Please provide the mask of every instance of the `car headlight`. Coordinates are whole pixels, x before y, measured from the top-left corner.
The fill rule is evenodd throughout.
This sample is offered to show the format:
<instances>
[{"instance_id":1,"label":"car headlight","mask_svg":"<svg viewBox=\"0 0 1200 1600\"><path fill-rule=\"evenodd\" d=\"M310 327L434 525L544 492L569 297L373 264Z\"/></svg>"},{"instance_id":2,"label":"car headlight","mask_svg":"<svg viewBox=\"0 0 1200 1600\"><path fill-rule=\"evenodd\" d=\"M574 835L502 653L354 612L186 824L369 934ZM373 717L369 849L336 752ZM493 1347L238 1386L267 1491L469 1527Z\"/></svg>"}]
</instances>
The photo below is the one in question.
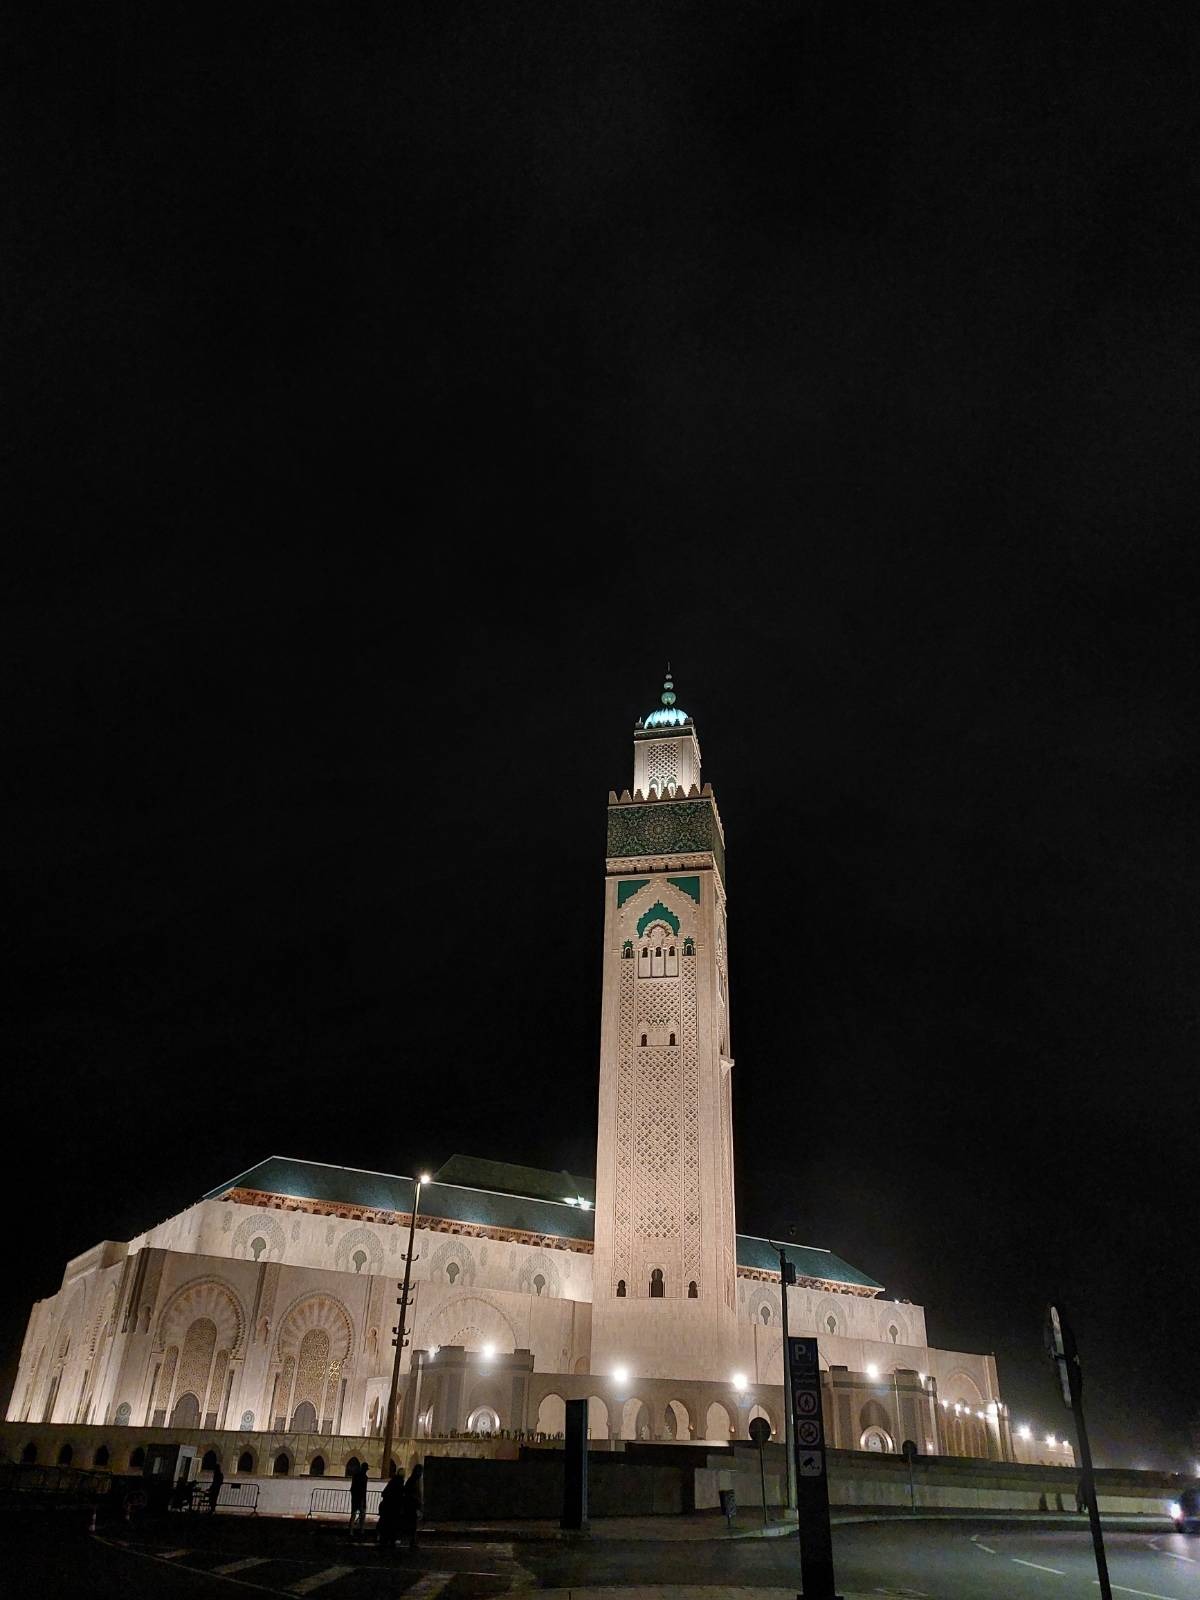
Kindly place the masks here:
<instances>
[{"instance_id":1,"label":"car headlight","mask_svg":"<svg viewBox=\"0 0 1200 1600\"><path fill-rule=\"evenodd\" d=\"M1168 1507L1168 1514L1173 1520L1178 1519L1182 1516L1182 1510L1180 1504L1176 1502L1171 1502Z\"/></svg>"}]
</instances>

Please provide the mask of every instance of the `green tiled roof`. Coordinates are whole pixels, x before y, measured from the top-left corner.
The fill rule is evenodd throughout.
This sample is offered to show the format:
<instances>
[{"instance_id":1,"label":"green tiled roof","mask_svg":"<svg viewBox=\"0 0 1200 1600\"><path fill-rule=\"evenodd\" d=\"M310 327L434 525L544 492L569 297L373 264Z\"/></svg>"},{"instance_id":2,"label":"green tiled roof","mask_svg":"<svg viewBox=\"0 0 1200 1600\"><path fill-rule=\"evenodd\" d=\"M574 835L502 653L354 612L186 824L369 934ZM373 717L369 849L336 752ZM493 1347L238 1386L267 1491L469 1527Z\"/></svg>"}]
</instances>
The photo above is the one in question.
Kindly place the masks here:
<instances>
[{"instance_id":1,"label":"green tiled roof","mask_svg":"<svg viewBox=\"0 0 1200 1600\"><path fill-rule=\"evenodd\" d=\"M411 1210L414 1182L412 1178L273 1156L203 1196L215 1200L237 1187L296 1199L405 1212ZM440 1172L434 1182L422 1188L421 1214L486 1227L511 1229L583 1241L593 1238L593 1211L555 1201L442 1181ZM561 1185L561 1176L540 1174L543 1190L552 1184ZM507 1173L523 1170L509 1167Z\"/></svg>"},{"instance_id":2,"label":"green tiled roof","mask_svg":"<svg viewBox=\"0 0 1200 1600\"><path fill-rule=\"evenodd\" d=\"M551 1173L518 1165L455 1154L435 1175L436 1182L493 1190L501 1193L559 1202L569 1199L582 1199L594 1206L595 1187L593 1179L577 1177L567 1172Z\"/></svg>"},{"instance_id":3,"label":"green tiled roof","mask_svg":"<svg viewBox=\"0 0 1200 1600\"><path fill-rule=\"evenodd\" d=\"M422 1189L421 1214L480 1226L515 1230L580 1241L593 1239L594 1210L564 1203L569 1193L594 1203L594 1183L571 1176L456 1155L438 1171L433 1182ZM403 1212L411 1210L414 1180L406 1177L276 1156L272 1156L203 1196L214 1200L239 1187L296 1199ZM785 1249L799 1276L879 1290L884 1287L829 1251L818 1247L788 1244ZM778 1254L766 1239L739 1234L736 1241L737 1264L744 1268L778 1272Z\"/></svg>"},{"instance_id":4,"label":"green tiled roof","mask_svg":"<svg viewBox=\"0 0 1200 1600\"><path fill-rule=\"evenodd\" d=\"M813 1278L881 1290L882 1286L831 1252L820 1247L789 1244L785 1245L786 1257L795 1267L798 1276ZM752 1236L738 1235L737 1242L737 1265L756 1270L779 1272L779 1253L767 1240Z\"/></svg>"}]
</instances>

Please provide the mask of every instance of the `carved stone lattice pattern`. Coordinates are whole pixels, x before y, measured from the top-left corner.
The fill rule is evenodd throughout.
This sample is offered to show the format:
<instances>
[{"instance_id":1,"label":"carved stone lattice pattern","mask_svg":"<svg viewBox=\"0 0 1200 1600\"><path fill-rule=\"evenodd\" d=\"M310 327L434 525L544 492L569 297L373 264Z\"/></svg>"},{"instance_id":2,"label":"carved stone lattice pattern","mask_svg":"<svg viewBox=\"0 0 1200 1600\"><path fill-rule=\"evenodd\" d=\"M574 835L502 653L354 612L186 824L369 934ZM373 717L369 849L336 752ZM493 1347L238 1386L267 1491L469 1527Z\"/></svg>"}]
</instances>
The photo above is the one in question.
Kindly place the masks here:
<instances>
[{"instance_id":1,"label":"carved stone lattice pattern","mask_svg":"<svg viewBox=\"0 0 1200 1600\"><path fill-rule=\"evenodd\" d=\"M214 1324L216 1348L229 1350L233 1354L239 1353L244 1339L245 1315L240 1301L230 1286L215 1278L193 1279L176 1291L164 1309L158 1322L160 1344L181 1343L198 1317L208 1319Z\"/></svg>"},{"instance_id":2,"label":"carved stone lattice pattern","mask_svg":"<svg viewBox=\"0 0 1200 1600\"><path fill-rule=\"evenodd\" d=\"M334 1266L337 1271L352 1272L356 1270L354 1259L355 1253L362 1252L366 1257L366 1272L377 1273L383 1268L383 1247L376 1233L363 1225L349 1230L338 1241L335 1252Z\"/></svg>"},{"instance_id":3,"label":"carved stone lattice pattern","mask_svg":"<svg viewBox=\"0 0 1200 1600\"><path fill-rule=\"evenodd\" d=\"M615 1157L613 1231L614 1293L617 1280L630 1278L630 1261L632 1214L632 1137L634 1098L634 994L635 978L632 963L621 963L620 977L618 1033L618 1067L614 1133Z\"/></svg>"},{"instance_id":4,"label":"carved stone lattice pattern","mask_svg":"<svg viewBox=\"0 0 1200 1600\"><path fill-rule=\"evenodd\" d=\"M637 992L638 1021L650 1025L660 1024L665 1025L679 1023L679 985L677 979L660 979L646 978L639 981Z\"/></svg>"},{"instance_id":5,"label":"carved stone lattice pattern","mask_svg":"<svg viewBox=\"0 0 1200 1600\"><path fill-rule=\"evenodd\" d=\"M680 1125L680 1072L677 1054L672 1050L638 1049L636 1062L635 1223L637 1233L647 1238L668 1239L677 1236L679 1222L681 1130Z\"/></svg>"},{"instance_id":6,"label":"carved stone lattice pattern","mask_svg":"<svg viewBox=\"0 0 1200 1600\"><path fill-rule=\"evenodd\" d=\"M306 1335L313 1329L322 1330L328 1337L327 1356L342 1364L350 1354L352 1342L352 1325L350 1316L341 1302L328 1295L310 1294L293 1303L281 1321L277 1350L281 1354L298 1354L303 1348Z\"/></svg>"},{"instance_id":7,"label":"carved stone lattice pattern","mask_svg":"<svg viewBox=\"0 0 1200 1600\"><path fill-rule=\"evenodd\" d=\"M265 1259L277 1261L283 1258L286 1246L284 1230L277 1220L268 1215L245 1217L233 1232L230 1249L232 1255L261 1260ZM260 1250L256 1257L251 1248L252 1242L260 1237L266 1241L267 1248L265 1252Z\"/></svg>"},{"instance_id":8,"label":"carved stone lattice pattern","mask_svg":"<svg viewBox=\"0 0 1200 1600\"><path fill-rule=\"evenodd\" d=\"M655 740L649 746L646 753L646 773L648 782L660 789L667 784L674 784L677 780L677 746L674 740Z\"/></svg>"},{"instance_id":9,"label":"carved stone lattice pattern","mask_svg":"<svg viewBox=\"0 0 1200 1600\"><path fill-rule=\"evenodd\" d=\"M323 1413L321 1407L329 1360L330 1342L328 1333L323 1328L310 1328L301 1342L298 1360L295 1392L292 1409L306 1401L311 1401L318 1421Z\"/></svg>"},{"instance_id":10,"label":"carved stone lattice pattern","mask_svg":"<svg viewBox=\"0 0 1200 1600\"><path fill-rule=\"evenodd\" d=\"M203 1406L216 1342L217 1330L215 1323L209 1317L200 1317L191 1322L184 1343L179 1368L177 1395L191 1393L195 1395L198 1409Z\"/></svg>"},{"instance_id":11,"label":"carved stone lattice pattern","mask_svg":"<svg viewBox=\"0 0 1200 1600\"><path fill-rule=\"evenodd\" d=\"M432 1253L427 1273L430 1279L455 1283L460 1287L474 1284L476 1277L476 1263L470 1247L461 1239L455 1238L444 1242ZM448 1271L453 1266L457 1266L458 1272Z\"/></svg>"},{"instance_id":12,"label":"carved stone lattice pattern","mask_svg":"<svg viewBox=\"0 0 1200 1600\"><path fill-rule=\"evenodd\" d=\"M228 1363L228 1351L222 1350L217 1354L213 1369L209 1394L204 1416L205 1427L216 1426L222 1401Z\"/></svg>"},{"instance_id":13,"label":"carved stone lattice pattern","mask_svg":"<svg viewBox=\"0 0 1200 1600\"><path fill-rule=\"evenodd\" d=\"M275 1428L280 1431L286 1426L289 1397L296 1364L294 1356L288 1355L283 1364L276 1392L275 1403L273 1408L275 1413L274 1422Z\"/></svg>"},{"instance_id":14,"label":"carved stone lattice pattern","mask_svg":"<svg viewBox=\"0 0 1200 1600\"><path fill-rule=\"evenodd\" d=\"M700 1274L701 1252L700 1154L698 1056L698 1030L695 957L683 959L680 986L682 1021L682 1097L683 1119L682 1248L683 1282L696 1281L701 1292Z\"/></svg>"},{"instance_id":15,"label":"carved stone lattice pattern","mask_svg":"<svg viewBox=\"0 0 1200 1600\"><path fill-rule=\"evenodd\" d=\"M726 1072L723 1078L721 1098L722 1207L724 1212L723 1247L725 1287L725 1298L730 1310L734 1309L734 1290L736 1275L734 1248L735 1220L733 1215L732 1120L731 1074Z\"/></svg>"},{"instance_id":16,"label":"carved stone lattice pattern","mask_svg":"<svg viewBox=\"0 0 1200 1600\"><path fill-rule=\"evenodd\" d=\"M164 1413L173 1384L178 1356L178 1349L173 1346L166 1351L156 1387L153 1404L153 1411L156 1416L160 1413Z\"/></svg>"},{"instance_id":17,"label":"carved stone lattice pattern","mask_svg":"<svg viewBox=\"0 0 1200 1600\"><path fill-rule=\"evenodd\" d=\"M535 1294L537 1289L534 1279L540 1275L545 1282L541 1292L543 1296L557 1299L561 1297L561 1281L557 1265L547 1252L541 1251L529 1255L521 1265L517 1278L517 1290L524 1293Z\"/></svg>"}]
</instances>

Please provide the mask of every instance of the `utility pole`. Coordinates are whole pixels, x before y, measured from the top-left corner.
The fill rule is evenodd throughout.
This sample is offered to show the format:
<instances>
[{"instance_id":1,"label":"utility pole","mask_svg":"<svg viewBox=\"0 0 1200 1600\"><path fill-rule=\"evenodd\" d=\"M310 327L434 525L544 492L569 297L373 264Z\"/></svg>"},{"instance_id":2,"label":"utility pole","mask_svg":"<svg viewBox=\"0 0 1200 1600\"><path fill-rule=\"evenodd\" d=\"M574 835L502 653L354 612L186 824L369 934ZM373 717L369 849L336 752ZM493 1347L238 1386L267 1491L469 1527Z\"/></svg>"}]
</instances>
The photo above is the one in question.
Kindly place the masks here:
<instances>
[{"instance_id":1,"label":"utility pole","mask_svg":"<svg viewBox=\"0 0 1200 1600\"><path fill-rule=\"evenodd\" d=\"M796 1282L795 1266L787 1259L785 1247L769 1239L772 1248L778 1252L780 1262L782 1339L784 1384L785 1446L787 1469L787 1508L793 1512L797 1506L797 1479L796 1475L793 1400L789 1354L789 1333L787 1288Z\"/></svg>"},{"instance_id":2,"label":"utility pole","mask_svg":"<svg viewBox=\"0 0 1200 1600\"><path fill-rule=\"evenodd\" d=\"M394 1431L396 1403L402 1352L407 1342L406 1327L407 1313L410 1301L411 1272L414 1259L414 1240L422 1187L431 1181L429 1175L423 1173L415 1182L407 1251L404 1256L405 1266L401 1292L398 1300L399 1314L398 1325L393 1329L395 1349L388 1400L382 1450L380 1476L386 1480L389 1476L389 1466Z\"/></svg>"}]
</instances>

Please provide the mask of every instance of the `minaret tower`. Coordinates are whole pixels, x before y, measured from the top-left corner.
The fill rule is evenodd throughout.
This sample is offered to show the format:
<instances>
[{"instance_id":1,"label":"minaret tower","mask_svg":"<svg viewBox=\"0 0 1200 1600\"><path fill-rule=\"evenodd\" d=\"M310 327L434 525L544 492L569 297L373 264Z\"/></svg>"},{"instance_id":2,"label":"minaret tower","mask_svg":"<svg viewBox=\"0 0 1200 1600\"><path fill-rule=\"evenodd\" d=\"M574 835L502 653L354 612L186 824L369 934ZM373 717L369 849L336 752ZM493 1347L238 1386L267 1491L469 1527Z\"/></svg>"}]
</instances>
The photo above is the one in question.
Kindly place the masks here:
<instances>
[{"instance_id":1,"label":"minaret tower","mask_svg":"<svg viewBox=\"0 0 1200 1600\"><path fill-rule=\"evenodd\" d=\"M694 1376L727 1381L734 1350L736 1271L723 832L711 785L701 785L701 752L692 719L678 706L669 667L659 707L634 727L634 790L609 794L593 1289L592 1372L604 1374L623 1366L646 1377Z\"/></svg>"}]
</instances>

